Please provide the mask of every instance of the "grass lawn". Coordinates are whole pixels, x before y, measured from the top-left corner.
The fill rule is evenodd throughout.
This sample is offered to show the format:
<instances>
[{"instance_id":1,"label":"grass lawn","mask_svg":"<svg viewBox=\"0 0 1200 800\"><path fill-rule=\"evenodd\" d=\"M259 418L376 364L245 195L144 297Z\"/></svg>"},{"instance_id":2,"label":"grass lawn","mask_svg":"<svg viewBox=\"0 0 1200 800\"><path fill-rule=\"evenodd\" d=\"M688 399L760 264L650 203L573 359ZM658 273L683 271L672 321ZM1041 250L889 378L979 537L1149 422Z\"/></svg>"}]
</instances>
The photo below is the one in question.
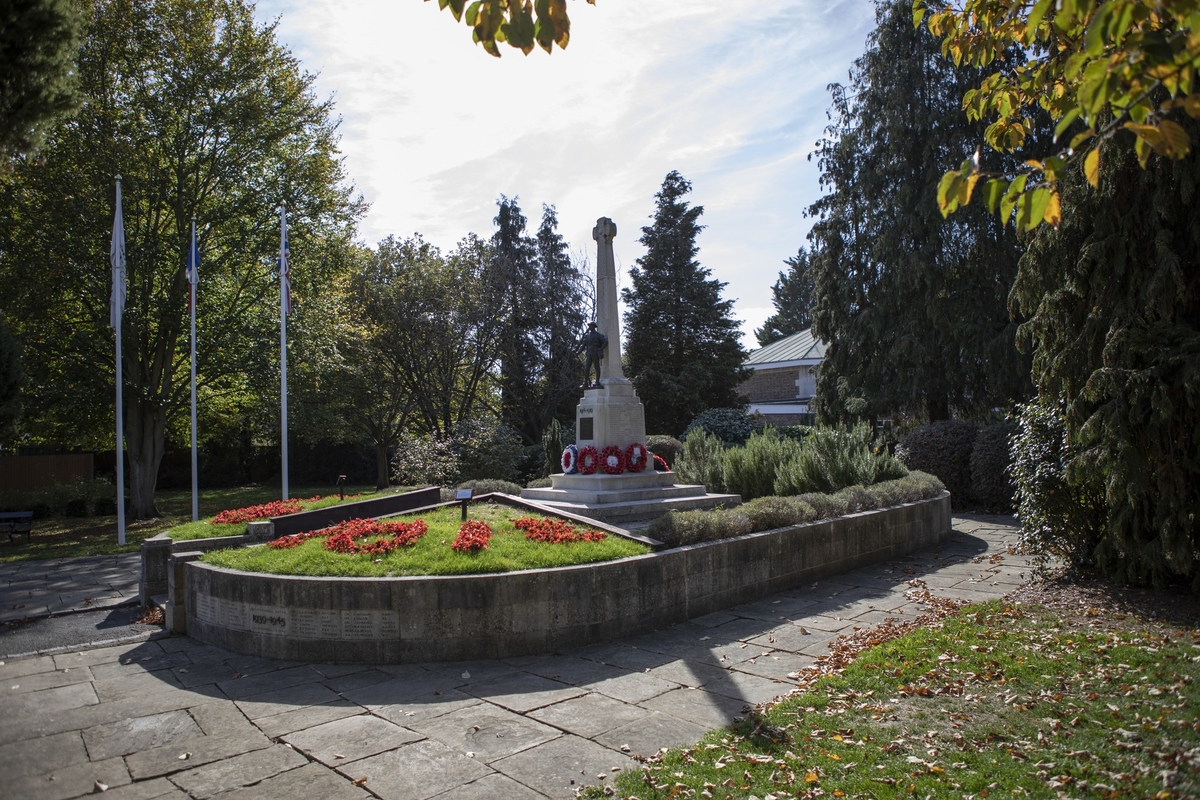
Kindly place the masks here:
<instances>
[{"instance_id":1,"label":"grass lawn","mask_svg":"<svg viewBox=\"0 0 1200 800\"><path fill-rule=\"evenodd\" d=\"M385 554L345 554L325 550L326 538L313 538L293 548L278 550L263 546L217 551L204 555L203 562L227 568L276 574L372 577L415 575L450 575L500 572L588 563L647 553L651 550L640 543L610 534L603 541L551 544L526 540L523 532L513 528L512 520L533 515L526 511L497 504L481 503L469 505L469 519L487 522L495 532L486 549L470 553L455 552L451 547L461 524L460 507L447 507L415 517L394 517L396 521L424 520L429 526L428 532L414 544Z\"/></svg>"},{"instance_id":2,"label":"grass lawn","mask_svg":"<svg viewBox=\"0 0 1200 800\"><path fill-rule=\"evenodd\" d=\"M117 546L116 516L86 517L53 517L34 520L31 541L27 544L23 534L14 538L10 546L7 537L0 536L0 563L20 561L138 551L143 540L180 525L191 524L191 490L163 490L157 493L157 504L162 516L156 519L136 521L127 520L125 547ZM279 499L280 488L277 483L221 489L201 490L199 511L202 517L211 517L223 510L243 507ZM310 497L317 494L329 494L337 490L325 484L319 486L291 487L289 493L295 497ZM346 486L346 494L374 493L374 486Z\"/></svg>"},{"instance_id":3,"label":"grass lawn","mask_svg":"<svg viewBox=\"0 0 1200 800\"><path fill-rule=\"evenodd\" d=\"M187 540L240 535L246 533L248 523L242 522L238 523L216 524L212 522L215 513L196 521L187 521L170 529L172 540ZM377 495L373 489L365 489L349 492L344 500L337 495L323 496L320 500L310 501L307 497L319 496L319 491L306 496L292 492L293 498L302 498L302 511L314 510L366 499ZM269 498L268 500L245 504L236 508L257 504L278 498Z\"/></svg>"},{"instance_id":4,"label":"grass lawn","mask_svg":"<svg viewBox=\"0 0 1200 800\"><path fill-rule=\"evenodd\" d=\"M1200 630L1171 628L1089 608L1083 619L1068 622L1039 606L1015 606L997 602L964 608L941 622L869 648L830 674L816 677L805 690L728 728L711 732L695 748L675 749L618 779L616 796L632 798L873 798L898 797L963 799L1012 797L1179 798L1200 795ZM599 787L587 787L581 797L606 797Z\"/></svg>"}]
</instances>

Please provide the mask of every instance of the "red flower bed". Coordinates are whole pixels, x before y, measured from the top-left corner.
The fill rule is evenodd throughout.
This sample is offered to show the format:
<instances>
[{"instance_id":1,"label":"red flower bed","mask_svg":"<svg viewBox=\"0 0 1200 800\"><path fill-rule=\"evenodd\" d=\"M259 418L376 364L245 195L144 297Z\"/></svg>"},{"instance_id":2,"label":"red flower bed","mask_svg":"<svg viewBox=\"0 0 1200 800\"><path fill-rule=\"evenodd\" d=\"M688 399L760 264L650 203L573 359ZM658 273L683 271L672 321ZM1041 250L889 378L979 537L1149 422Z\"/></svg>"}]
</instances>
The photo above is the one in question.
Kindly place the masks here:
<instances>
[{"instance_id":1,"label":"red flower bed","mask_svg":"<svg viewBox=\"0 0 1200 800\"><path fill-rule=\"evenodd\" d=\"M380 521L368 519L354 519L317 531L281 537L268 543L273 549L286 549L294 547L310 538L327 537L325 548L330 551L348 554L384 554L416 543L428 530L427 524L419 519L409 523ZM361 544L357 540L370 536L387 537Z\"/></svg>"},{"instance_id":2,"label":"red flower bed","mask_svg":"<svg viewBox=\"0 0 1200 800\"><path fill-rule=\"evenodd\" d=\"M514 520L513 524L516 529L525 531L525 536L527 540L557 544L584 541L601 541L606 538L606 534L602 532L593 530L578 530L564 520L528 518Z\"/></svg>"},{"instance_id":3,"label":"red flower bed","mask_svg":"<svg viewBox=\"0 0 1200 800\"><path fill-rule=\"evenodd\" d=\"M462 524L455 540L451 545L452 549L461 552L475 552L486 548L493 534L491 527L486 522L471 520Z\"/></svg>"},{"instance_id":4,"label":"red flower bed","mask_svg":"<svg viewBox=\"0 0 1200 800\"><path fill-rule=\"evenodd\" d=\"M281 516L296 513L302 510L302 500L297 498L284 501L273 501L269 503L222 511L215 516L210 524L223 524L240 523L269 518L273 516Z\"/></svg>"}]
</instances>

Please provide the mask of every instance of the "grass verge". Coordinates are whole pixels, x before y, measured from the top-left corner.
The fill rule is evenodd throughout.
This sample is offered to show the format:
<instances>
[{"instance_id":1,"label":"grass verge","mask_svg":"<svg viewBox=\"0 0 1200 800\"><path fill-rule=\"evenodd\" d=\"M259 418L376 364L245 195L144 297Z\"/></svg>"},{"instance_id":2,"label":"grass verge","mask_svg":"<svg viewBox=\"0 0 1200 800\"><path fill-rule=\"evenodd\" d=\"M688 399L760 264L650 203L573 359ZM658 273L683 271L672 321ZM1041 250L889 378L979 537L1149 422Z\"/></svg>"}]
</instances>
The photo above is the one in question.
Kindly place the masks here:
<instances>
[{"instance_id":1,"label":"grass verge","mask_svg":"<svg viewBox=\"0 0 1200 800\"><path fill-rule=\"evenodd\" d=\"M194 521L185 522L170 529L172 539L178 541L240 535L246 533L247 523L243 522L237 523L217 524L212 521L216 514ZM378 496L372 489L359 492L349 493L345 499L336 496L324 496L319 499L301 501L302 510L309 511L372 498ZM303 496L293 493L297 497Z\"/></svg>"},{"instance_id":2,"label":"grass verge","mask_svg":"<svg viewBox=\"0 0 1200 800\"><path fill-rule=\"evenodd\" d=\"M672 798L870 798L1129 797L1177 798L1200 796L1200 631L1151 626L1089 608L1086 623L1066 622L1046 609L995 602L966 608L896 638L869 646L901 631L895 627L862 633L866 641L844 643L803 677L806 687L760 714L752 713L732 727L711 732L695 747L673 750L647 762L642 771L623 774L612 789L586 787L581 797Z\"/></svg>"},{"instance_id":3,"label":"grass verge","mask_svg":"<svg viewBox=\"0 0 1200 800\"><path fill-rule=\"evenodd\" d=\"M117 545L116 515L89 517L53 517L34 520L31 540L27 543L24 535L16 536L10 546L6 536L0 536L0 563L132 552L138 552L143 540L184 524L191 524L191 489L159 491L155 497L161 516L146 520L127 520L125 547ZM279 498L279 485L271 484L207 490L201 491L199 507L201 517L211 517L223 510L262 503ZM332 491L328 485L292 487L291 495L311 496ZM373 486L346 486L346 494L375 492Z\"/></svg>"},{"instance_id":4,"label":"grass verge","mask_svg":"<svg viewBox=\"0 0 1200 800\"><path fill-rule=\"evenodd\" d=\"M487 522L495 532L486 549L471 553L457 552L450 547L461 525L460 508L448 507L418 516L430 526L428 532L413 545L384 554L343 554L325 550L325 538L311 539L291 549L277 550L264 546L217 551L205 555L202 561L218 566L246 571L288 575L375 577L414 575L449 575L491 573L565 566L603 561L650 552L649 548L635 541L612 535L599 542L578 542L567 544L550 544L527 540L522 532L513 529L512 520L533 515L526 511L497 504L486 503L469 506L469 519ZM407 521L415 517L394 517L399 521Z\"/></svg>"}]
</instances>

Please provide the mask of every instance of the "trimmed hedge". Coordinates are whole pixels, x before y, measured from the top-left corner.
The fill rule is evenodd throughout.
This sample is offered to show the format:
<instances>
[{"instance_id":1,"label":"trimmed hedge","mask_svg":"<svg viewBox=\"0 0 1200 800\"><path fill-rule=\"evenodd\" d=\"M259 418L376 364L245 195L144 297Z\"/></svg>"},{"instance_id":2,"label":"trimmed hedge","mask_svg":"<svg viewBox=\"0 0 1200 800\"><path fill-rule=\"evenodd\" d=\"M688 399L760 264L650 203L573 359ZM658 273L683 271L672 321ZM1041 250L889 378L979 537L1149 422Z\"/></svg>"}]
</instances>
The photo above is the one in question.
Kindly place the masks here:
<instances>
[{"instance_id":1,"label":"trimmed hedge","mask_svg":"<svg viewBox=\"0 0 1200 800\"><path fill-rule=\"evenodd\" d=\"M672 547L717 540L874 509L937 497L946 487L934 476L914 470L905 477L868 486L847 487L833 494L808 494L791 497L762 497L737 508L708 511L671 512L655 520L646 530L646 534Z\"/></svg>"},{"instance_id":2,"label":"trimmed hedge","mask_svg":"<svg viewBox=\"0 0 1200 800\"><path fill-rule=\"evenodd\" d=\"M702 430L716 437L728 445L743 445L759 427L747 413L739 409L723 408L705 410L689 424L683 433L682 439L686 440L690 433L698 429Z\"/></svg>"},{"instance_id":3,"label":"trimmed hedge","mask_svg":"<svg viewBox=\"0 0 1200 800\"><path fill-rule=\"evenodd\" d=\"M683 451L684 447L683 443L674 437L663 435L649 435L646 440L645 445L650 452L663 458L669 466L673 466L676 460Z\"/></svg>"},{"instance_id":4,"label":"trimmed hedge","mask_svg":"<svg viewBox=\"0 0 1200 800\"><path fill-rule=\"evenodd\" d=\"M1002 422L982 428L976 436L970 460L972 499L990 511L1008 512L1013 509L1015 488L1010 473L1011 454L1010 441L1020 428L1013 422Z\"/></svg>"},{"instance_id":5,"label":"trimmed hedge","mask_svg":"<svg viewBox=\"0 0 1200 800\"><path fill-rule=\"evenodd\" d=\"M919 470L937 476L951 493L953 507L961 507L970 500L971 492L971 458L977 430L972 424L959 420L943 420L919 427L907 436L896 448L895 456L911 470Z\"/></svg>"}]
</instances>

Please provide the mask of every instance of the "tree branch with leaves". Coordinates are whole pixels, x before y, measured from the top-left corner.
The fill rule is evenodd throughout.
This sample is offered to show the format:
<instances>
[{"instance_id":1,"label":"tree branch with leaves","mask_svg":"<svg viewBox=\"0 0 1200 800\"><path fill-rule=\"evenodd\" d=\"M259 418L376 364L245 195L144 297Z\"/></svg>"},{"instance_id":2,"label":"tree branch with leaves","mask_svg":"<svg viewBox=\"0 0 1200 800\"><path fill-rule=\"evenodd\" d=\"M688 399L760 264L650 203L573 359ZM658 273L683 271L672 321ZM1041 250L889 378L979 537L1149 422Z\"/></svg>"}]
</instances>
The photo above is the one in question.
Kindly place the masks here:
<instances>
[{"instance_id":1,"label":"tree branch with leaves","mask_svg":"<svg viewBox=\"0 0 1200 800\"><path fill-rule=\"evenodd\" d=\"M944 215L970 203L979 185L989 209L1022 231L1046 222L1057 227L1062 218L1059 183L1068 169L1080 168L1093 189L1099 187L1101 146L1122 131L1133 133L1138 160L1144 169L1152 152L1177 161L1189 153L1193 143L1178 119L1181 114L1200 118L1200 96L1194 79L1200 66L1200 2L1196 0L964 0L959 4L915 0L913 21L943 38L943 54L960 64L996 70L963 97L963 108L972 120L991 120L985 135L986 146L1004 153L1020 152L1038 114L1048 113L1055 123L1058 151L1047 157L1028 159L1017 173L997 173L981 170L978 154L943 175L937 200ZM1007 69L996 68L1005 53L1015 48L1025 56L1024 62Z\"/></svg>"}]
</instances>

